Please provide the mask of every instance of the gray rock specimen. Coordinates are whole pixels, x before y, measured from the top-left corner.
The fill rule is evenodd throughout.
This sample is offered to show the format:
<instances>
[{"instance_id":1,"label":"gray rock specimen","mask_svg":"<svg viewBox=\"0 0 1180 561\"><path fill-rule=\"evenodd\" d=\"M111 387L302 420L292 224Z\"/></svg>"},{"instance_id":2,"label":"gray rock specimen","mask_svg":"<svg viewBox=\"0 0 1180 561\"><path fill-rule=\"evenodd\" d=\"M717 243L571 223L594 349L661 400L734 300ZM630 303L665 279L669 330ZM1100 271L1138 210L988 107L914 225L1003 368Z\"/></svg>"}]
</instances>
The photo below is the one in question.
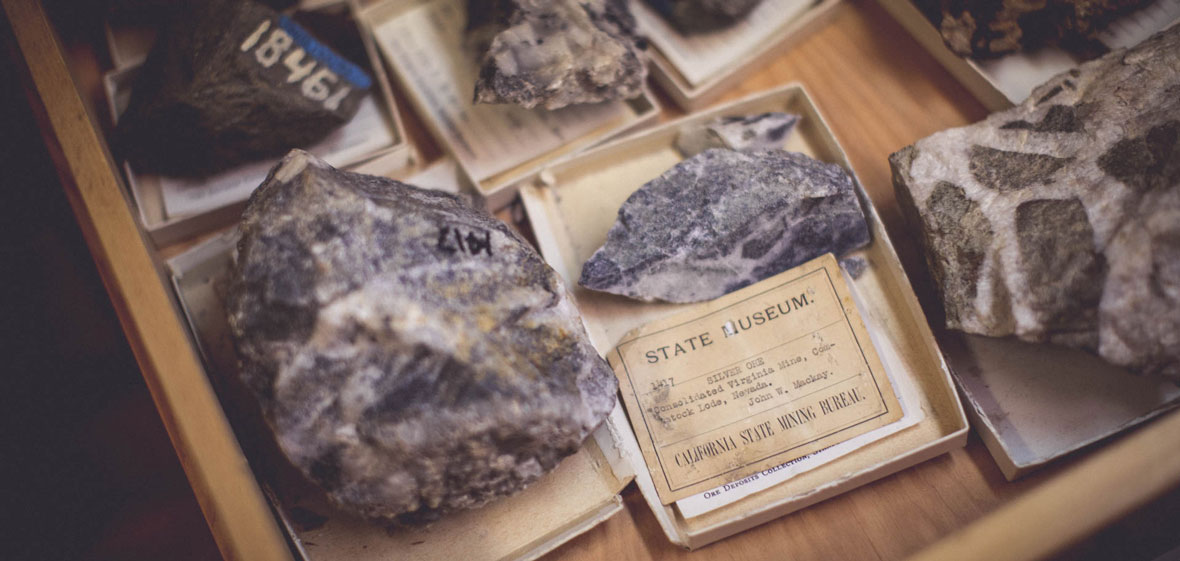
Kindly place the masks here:
<instances>
[{"instance_id":1,"label":"gray rock specimen","mask_svg":"<svg viewBox=\"0 0 1180 561\"><path fill-rule=\"evenodd\" d=\"M637 36L635 20L625 0L469 0L469 26L476 35L494 35L484 57L475 89L475 101L482 103L514 103L527 108L542 106L547 109L556 109L570 105L631 98L641 94L646 73L642 42Z\"/></svg>"},{"instance_id":2,"label":"gray rock specimen","mask_svg":"<svg viewBox=\"0 0 1180 561\"><path fill-rule=\"evenodd\" d=\"M690 34L720 29L732 25L755 9L764 0L645 0L681 31Z\"/></svg>"},{"instance_id":3,"label":"gray rock specimen","mask_svg":"<svg viewBox=\"0 0 1180 561\"><path fill-rule=\"evenodd\" d=\"M579 283L586 288L628 296L636 299L693 302L713 299L776 274L830 251L838 256L870 242L869 231L851 178L838 165L821 162L802 154L778 150L735 151L723 149L711 149L678 164L636 191L624 202L604 244L584 265Z\"/></svg>"},{"instance_id":4,"label":"gray rock specimen","mask_svg":"<svg viewBox=\"0 0 1180 561\"><path fill-rule=\"evenodd\" d=\"M492 499L519 491L573 453L614 407L618 382L588 340L577 310L558 276L525 241L500 221L446 193L422 190L388 179L337 171L305 152L293 151L276 167L252 197L242 219L239 252L227 295L227 314L241 360L243 381L256 393L284 454L339 504L372 519L428 519L447 511L480 506Z\"/></svg>"},{"instance_id":5,"label":"gray rock specimen","mask_svg":"<svg viewBox=\"0 0 1180 561\"><path fill-rule=\"evenodd\" d=\"M798 121L797 115L780 112L769 112L755 115L719 117L704 124L681 131L676 140L677 148L686 159L711 148L727 148L736 150L757 149L781 149L787 136Z\"/></svg>"},{"instance_id":6,"label":"gray rock specimen","mask_svg":"<svg viewBox=\"0 0 1180 561\"><path fill-rule=\"evenodd\" d=\"M245 162L280 156L291 148L310 145L349 120L372 82L366 73L325 46L289 18L253 1L186 2L181 12L163 30L136 80L127 110L120 119L117 140L120 149L139 171L192 176L208 175Z\"/></svg>"},{"instance_id":7,"label":"gray rock specimen","mask_svg":"<svg viewBox=\"0 0 1180 561\"><path fill-rule=\"evenodd\" d=\"M1175 27L1130 50L1121 50L1057 76L1035 89L1029 99L1016 108L994 114L981 123L932 135L890 157L899 202L919 231L930 269L940 290L949 328L993 336L1015 335L1027 341L1057 343L1096 351L1109 362L1136 370L1180 378L1180 27Z\"/></svg>"}]
</instances>

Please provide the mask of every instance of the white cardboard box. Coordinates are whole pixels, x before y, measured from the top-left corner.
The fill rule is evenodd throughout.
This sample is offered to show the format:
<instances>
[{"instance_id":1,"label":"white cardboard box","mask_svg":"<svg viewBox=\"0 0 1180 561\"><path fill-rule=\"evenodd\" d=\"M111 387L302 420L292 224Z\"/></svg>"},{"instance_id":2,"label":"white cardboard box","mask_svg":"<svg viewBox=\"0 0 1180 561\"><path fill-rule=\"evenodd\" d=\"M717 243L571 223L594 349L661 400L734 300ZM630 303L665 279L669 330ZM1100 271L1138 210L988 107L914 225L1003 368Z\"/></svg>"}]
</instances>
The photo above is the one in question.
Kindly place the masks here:
<instances>
[{"instance_id":1,"label":"white cardboard box","mask_svg":"<svg viewBox=\"0 0 1180 561\"><path fill-rule=\"evenodd\" d=\"M612 431L619 435L622 457L671 542L694 549L844 492L965 444L968 423L935 340L873 205L857 181L858 190L874 240L869 245L848 255L866 259L866 270L850 283L866 323L876 326L875 346L881 355L892 355L901 364L890 376L907 376L918 388L918 401L926 416L918 424L728 506L686 520L675 507L662 505L629 425L612 416ZM786 147L842 166L855 178L844 153L801 85L787 85L702 113L680 119L608 144L546 168L533 183L522 188L521 195L543 256L563 277L577 301L592 340L600 352L608 353L629 330L683 309L672 304L646 304L581 288L575 285L584 261L602 244L621 204L632 192L682 159L674 144L681 129L722 116L755 114L770 111L784 111L802 116L794 132L786 139Z\"/></svg>"},{"instance_id":2,"label":"white cardboard box","mask_svg":"<svg viewBox=\"0 0 1180 561\"><path fill-rule=\"evenodd\" d=\"M169 213L161 185L162 177L136 173L129 163L124 162L123 169L128 188L144 229L157 246L164 246L196 234L230 224L239 218L249 192L241 189L233 189L234 196L213 195L217 199L210 204L190 203L197 209ZM370 93L375 103L373 110L382 120L382 126L393 141L376 150L344 155L331 163L352 171L394 177L405 176L417 165L417 153L406 137L387 77L370 36L364 32L358 21L358 32L366 49L374 85ZM103 78L110 113L113 121L117 121L128 101L135 76L146 53L138 55L125 46L120 58L133 64L107 72ZM230 181L244 173L261 181L270 163L260 162L240 166L215 177ZM355 19L358 4L354 1L339 2L319 9L352 11ZM341 134L343 130L358 123L352 122L332 134ZM191 188L201 190L199 182Z\"/></svg>"}]
</instances>

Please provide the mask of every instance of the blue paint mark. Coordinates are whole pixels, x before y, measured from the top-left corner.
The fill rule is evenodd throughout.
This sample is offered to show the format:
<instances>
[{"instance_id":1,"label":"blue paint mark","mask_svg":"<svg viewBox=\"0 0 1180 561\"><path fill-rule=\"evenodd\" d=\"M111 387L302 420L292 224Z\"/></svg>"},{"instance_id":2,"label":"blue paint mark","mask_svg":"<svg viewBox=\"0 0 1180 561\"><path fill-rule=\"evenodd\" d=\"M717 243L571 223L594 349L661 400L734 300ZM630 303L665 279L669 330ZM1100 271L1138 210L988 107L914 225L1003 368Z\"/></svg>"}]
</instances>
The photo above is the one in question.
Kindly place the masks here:
<instances>
[{"instance_id":1,"label":"blue paint mark","mask_svg":"<svg viewBox=\"0 0 1180 561\"><path fill-rule=\"evenodd\" d=\"M279 26L291 36L297 45L301 47L311 56L357 88L362 89L368 89L371 84L371 79L360 67L345 59L317 40L309 33L295 22L285 15L279 15Z\"/></svg>"}]
</instances>

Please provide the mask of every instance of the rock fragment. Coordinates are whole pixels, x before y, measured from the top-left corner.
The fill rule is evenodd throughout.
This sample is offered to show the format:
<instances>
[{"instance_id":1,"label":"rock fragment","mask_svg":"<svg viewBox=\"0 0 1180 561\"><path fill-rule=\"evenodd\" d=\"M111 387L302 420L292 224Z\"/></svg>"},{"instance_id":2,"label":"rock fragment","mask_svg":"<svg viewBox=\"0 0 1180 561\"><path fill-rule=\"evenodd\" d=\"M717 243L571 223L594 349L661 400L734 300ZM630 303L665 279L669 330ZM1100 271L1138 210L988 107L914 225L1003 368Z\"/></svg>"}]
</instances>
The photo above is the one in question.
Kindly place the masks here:
<instances>
[{"instance_id":1,"label":"rock fragment","mask_svg":"<svg viewBox=\"0 0 1180 561\"><path fill-rule=\"evenodd\" d=\"M1087 349L1122 367L1180 378L1180 214L1180 28L1172 28L1129 50L1120 50L1062 74L1039 86L1021 106L994 114L976 125L944 131L919 141L890 157L899 203L920 232L929 265L943 300L948 327L989 336L1015 335L1026 341L1056 343Z\"/></svg>"},{"instance_id":2,"label":"rock fragment","mask_svg":"<svg viewBox=\"0 0 1180 561\"><path fill-rule=\"evenodd\" d=\"M677 148L686 159L711 148L727 148L736 150L755 149L781 149L787 137L798 121L797 115L780 112L768 112L754 115L720 117L704 124L681 131L676 140Z\"/></svg>"},{"instance_id":3,"label":"rock fragment","mask_svg":"<svg viewBox=\"0 0 1180 561\"><path fill-rule=\"evenodd\" d=\"M760 4L764 0L645 0L681 31L687 33L705 32L728 27L744 17Z\"/></svg>"},{"instance_id":4,"label":"rock fragment","mask_svg":"<svg viewBox=\"0 0 1180 561\"><path fill-rule=\"evenodd\" d=\"M474 507L520 490L573 453L614 407L618 382L588 340L577 310L558 276L527 243L501 222L445 193L422 190L388 179L336 171L306 152L292 151L253 194L240 226L242 235L228 293L227 313L242 363L242 378L256 394L283 453L338 504L372 519L426 520L448 511Z\"/></svg>"},{"instance_id":5,"label":"rock fragment","mask_svg":"<svg viewBox=\"0 0 1180 561\"><path fill-rule=\"evenodd\" d=\"M642 93L646 69L634 18L625 0L469 0L469 26L475 35L494 36L482 60L481 69L475 88L475 101L481 103L514 103L527 108L540 107L556 109L571 105L634 98Z\"/></svg>"},{"instance_id":6,"label":"rock fragment","mask_svg":"<svg viewBox=\"0 0 1180 561\"><path fill-rule=\"evenodd\" d=\"M186 176L205 176L245 162L279 156L294 147L311 145L349 120L355 113L372 80L363 70L322 44L290 18L254 1L188 2L163 30L135 82L128 108L118 123L117 144L138 171Z\"/></svg>"},{"instance_id":7,"label":"rock fragment","mask_svg":"<svg viewBox=\"0 0 1180 561\"><path fill-rule=\"evenodd\" d=\"M606 243L585 263L579 283L586 288L647 300L691 302L713 299L784 271L829 251L839 256L871 241L868 229L851 177L837 165L820 162L802 154L778 150L746 150L711 149L682 162L634 192L620 208L617 221L609 230Z\"/></svg>"}]
</instances>

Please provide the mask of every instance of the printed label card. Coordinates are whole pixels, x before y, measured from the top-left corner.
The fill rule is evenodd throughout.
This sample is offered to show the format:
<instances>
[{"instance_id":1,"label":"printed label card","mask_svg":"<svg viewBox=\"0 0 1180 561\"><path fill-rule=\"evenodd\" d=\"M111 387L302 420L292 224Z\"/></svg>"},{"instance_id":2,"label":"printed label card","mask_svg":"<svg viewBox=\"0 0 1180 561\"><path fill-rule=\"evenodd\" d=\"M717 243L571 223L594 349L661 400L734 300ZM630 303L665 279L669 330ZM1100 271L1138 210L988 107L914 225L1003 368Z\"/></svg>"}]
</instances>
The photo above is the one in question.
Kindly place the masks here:
<instances>
[{"instance_id":1,"label":"printed label card","mask_svg":"<svg viewBox=\"0 0 1180 561\"><path fill-rule=\"evenodd\" d=\"M608 358L618 378L630 419L662 503L670 504L866 434L901 420L904 414L834 257L828 254L800 266L677 315L644 326L627 334Z\"/></svg>"}]
</instances>

